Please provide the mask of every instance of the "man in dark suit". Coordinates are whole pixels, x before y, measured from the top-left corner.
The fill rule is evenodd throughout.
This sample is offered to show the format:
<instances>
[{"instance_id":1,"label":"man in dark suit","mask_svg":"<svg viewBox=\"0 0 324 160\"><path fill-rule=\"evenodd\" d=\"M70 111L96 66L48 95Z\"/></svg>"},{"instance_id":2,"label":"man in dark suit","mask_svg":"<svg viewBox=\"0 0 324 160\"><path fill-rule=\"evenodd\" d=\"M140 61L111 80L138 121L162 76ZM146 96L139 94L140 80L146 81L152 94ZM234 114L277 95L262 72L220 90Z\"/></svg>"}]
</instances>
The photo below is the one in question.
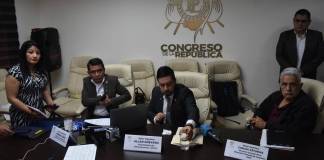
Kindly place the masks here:
<instances>
[{"instance_id":1,"label":"man in dark suit","mask_svg":"<svg viewBox=\"0 0 324 160\"><path fill-rule=\"evenodd\" d=\"M83 79L82 100L82 104L88 109L86 117L91 118L109 117L109 112L110 110L118 107L118 105L123 103L131 99L131 95L125 87L120 84L117 77L105 74L105 70L104 65L101 59L97 58L94 58L89 61L87 65L88 71L89 76ZM117 93L120 96L116 96Z\"/></svg>"},{"instance_id":2,"label":"man in dark suit","mask_svg":"<svg viewBox=\"0 0 324 160\"><path fill-rule=\"evenodd\" d=\"M277 46L276 51L276 58L280 66L280 72L285 68L290 67L294 67L299 68L302 72L302 76L307 78L316 79L316 72L317 68L322 62L324 57L323 48L321 46L323 42L323 37L321 32L309 29L308 28L311 22L311 15L309 11L305 9L301 9L296 12L293 19L294 29L286 31L281 33Z\"/></svg>"},{"instance_id":3,"label":"man in dark suit","mask_svg":"<svg viewBox=\"0 0 324 160\"><path fill-rule=\"evenodd\" d=\"M185 86L181 84L176 84L176 79L173 70L167 66L163 66L158 69L157 74L157 78L159 86L154 88L152 92L152 97L148 109L148 117L150 121L154 124L165 124L170 127L174 131L179 127L184 126L181 132L187 133L189 139L191 139L193 134L193 128L198 125L199 119L199 111L195 101L195 99L191 90Z\"/></svg>"}]
</instances>

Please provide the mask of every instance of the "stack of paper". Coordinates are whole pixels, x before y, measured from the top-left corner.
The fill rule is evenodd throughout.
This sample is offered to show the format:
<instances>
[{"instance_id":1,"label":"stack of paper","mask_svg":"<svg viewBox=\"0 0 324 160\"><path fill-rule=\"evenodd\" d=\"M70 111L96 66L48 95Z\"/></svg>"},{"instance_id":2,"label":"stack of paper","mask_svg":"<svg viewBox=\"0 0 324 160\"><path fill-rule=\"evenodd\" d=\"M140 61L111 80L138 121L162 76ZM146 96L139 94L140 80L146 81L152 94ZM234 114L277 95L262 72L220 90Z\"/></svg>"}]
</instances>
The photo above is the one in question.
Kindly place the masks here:
<instances>
[{"instance_id":1,"label":"stack of paper","mask_svg":"<svg viewBox=\"0 0 324 160\"><path fill-rule=\"evenodd\" d=\"M70 146L67 151L65 155L64 160L95 160L97 147L93 144L88 144L88 145Z\"/></svg>"},{"instance_id":2,"label":"stack of paper","mask_svg":"<svg viewBox=\"0 0 324 160\"><path fill-rule=\"evenodd\" d=\"M195 138L190 141L189 144L191 146L198 145L202 145L203 143L203 135L200 134L196 136L196 135L198 131L196 130L194 130L194 136ZM180 131L182 127L179 127L177 130L176 134L174 135L172 139L171 144L175 145L180 146Z\"/></svg>"},{"instance_id":3,"label":"stack of paper","mask_svg":"<svg viewBox=\"0 0 324 160\"><path fill-rule=\"evenodd\" d=\"M268 130L264 129L262 130L262 134L260 142L260 146L269 148L278 149L292 151L296 150L294 149L296 148L292 146L288 146L274 145L269 145L267 141L267 131Z\"/></svg>"}]
</instances>

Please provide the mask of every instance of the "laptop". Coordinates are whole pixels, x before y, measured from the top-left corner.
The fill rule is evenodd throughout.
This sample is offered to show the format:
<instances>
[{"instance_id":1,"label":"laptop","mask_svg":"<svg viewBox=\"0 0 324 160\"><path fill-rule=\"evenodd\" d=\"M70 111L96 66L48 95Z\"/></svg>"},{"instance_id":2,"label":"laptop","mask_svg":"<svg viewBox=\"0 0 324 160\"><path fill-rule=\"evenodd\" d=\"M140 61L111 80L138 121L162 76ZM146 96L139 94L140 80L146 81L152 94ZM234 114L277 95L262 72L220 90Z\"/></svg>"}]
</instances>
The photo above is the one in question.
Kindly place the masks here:
<instances>
[{"instance_id":1,"label":"laptop","mask_svg":"<svg viewBox=\"0 0 324 160\"><path fill-rule=\"evenodd\" d=\"M113 127L117 127L122 131L129 131L137 129L141 129L146 128L147 120L147 105L145 104L137 104L139 105L131 106L123 108L112 109L110 112L110 125Z\"/></svg>"}]
</instances>

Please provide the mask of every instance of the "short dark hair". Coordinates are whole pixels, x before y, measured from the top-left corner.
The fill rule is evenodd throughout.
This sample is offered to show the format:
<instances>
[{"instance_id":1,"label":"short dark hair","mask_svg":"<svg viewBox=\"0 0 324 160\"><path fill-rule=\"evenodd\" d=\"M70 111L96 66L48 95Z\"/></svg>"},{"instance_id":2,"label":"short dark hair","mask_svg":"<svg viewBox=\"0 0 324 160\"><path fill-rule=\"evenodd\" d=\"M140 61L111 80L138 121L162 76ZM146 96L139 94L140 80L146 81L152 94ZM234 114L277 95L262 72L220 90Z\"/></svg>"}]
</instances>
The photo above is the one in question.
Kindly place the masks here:
<instances>
[{"instance_id":1,"label":"short dark hair","mask_svg":"<svg viewBox=\"0 0 324 160\"><path fill-rule=\"evenodd\" d=\"M295 13L295 17L298 15L306 16L310 22L311 18L311 13L306 9L301 9L299 10Z\"/></svg>"},{"instance_id":2,"label":"short dark hair","mask_svg":"<svg viewBox=\"0 0 324 160\"><path fill-rule=\"evenodd\" d=\"M96 65L100 65L104 68L102 69L106 69L104 67L103 61L99 58L93 58L89 60L87 64L87 69L90 70L90 64L92 66Z\"/></svg>"},{"instance_id":3,"label":"short dark hair","mask_svg":"<svg viewBox=\"0 0 324 160\"><path fill-rule=\"evenodd\" d=\"M29 41L25 41L21 46L19 51L20 65L23 75L24 76L25 76L31 73L30 72L28 68L28 63L26 57L26 56L28 49L32 47L32 46L36 47L39 51L40 55L40 59L38 63L37 63L35 67L37 71L45 73L46 69L44 65L44 55L42 51L41 50L40 46L35 42L31 40L27 40Z\"/></svg>"},{"instance_id":4,"label":"short dark hair","mask_svg":"<svg viewBox=\"0 0 324 160\"><path fill-rule=\"evenodd\" d=\"M175 82L176 80L175 75L173 70L168 66L161 66L157 71L157 79L161 78L162 77L171 76L171 77Z\"/></svg>"}]
</instances>

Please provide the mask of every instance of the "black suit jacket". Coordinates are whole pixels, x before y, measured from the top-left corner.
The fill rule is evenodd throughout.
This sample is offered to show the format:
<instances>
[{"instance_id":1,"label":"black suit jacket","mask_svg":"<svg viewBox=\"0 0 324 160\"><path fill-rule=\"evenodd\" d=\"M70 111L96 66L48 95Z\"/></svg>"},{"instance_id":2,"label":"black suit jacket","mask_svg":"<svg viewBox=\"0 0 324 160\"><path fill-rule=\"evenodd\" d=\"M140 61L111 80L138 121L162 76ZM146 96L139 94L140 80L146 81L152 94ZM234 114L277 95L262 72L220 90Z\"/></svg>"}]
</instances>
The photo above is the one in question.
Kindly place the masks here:
<instances>
[{"instance_id":1,"label":"black suit jacket","mask_svg":"<svg viewBox=\"0 0 324 160\"><path fill-rule=\"evenodd\" d=\"M302 59L300 68L303 73L303 77L305 77L315 79L316 77L316 70L323 60L324 56L323 49L321 46L323 42L323 37L321 32L313 30L308 29L306 35L305 49L304 52ZM287 30L289 31L282 32L278 41L276 49L276 58L280 66L280 70L281 72L284 68L291 67L297 67L298 56L297 54L296 35L293 30Z\"/></svg>"},{"instance_id":2,"label":"black suit jacket","mask_svg":"<svg viewBox=\"0 0 324 160\"><path fill-rule=\"evenodd\" d=\"M103 82L104 86L104 92L112 101L111 105L106 107L108 113L111 109L119 107L117 106L131 99L131 96L129 92L125 87L120 84L117 77L115 76L111 76L105 75L105 81ZM82 103L88 110L87 117L89 118L93 117L93 113L96 105L98 105L100 100L103 96L97 96L96 90L96 86L91 82L91 78L88 76L83 79L82 99ZM116 97L116 95L117 94L120 96Z\"/></svg>"},{"instance_id":3,"label":"black suit jacket","mask_svg":"<svg viewBox=\"0 0 324 160\"><path fill-rule=\"evenodd\" d=\"M196 102L193 94L191 90L185 86L181 84L176 84L173 95L173 99L170 113L172 126L170 126L172 130L174 130L178 127L182 127L186 124L187 120L191 119L194 120L197 125L198 125L199 121L199 110L196 104ZM154 119L155 115L159 112L163 112L163 101L164 103L163 95L161 92L159 87L155 87L152 91L152 98L149 104L148 111L148 117L151 122L154 123Z\"/></svg>"},{"instance_id":4,"label":"black suit jacket","mask_svg":"<svg viewBox=\"0 0 324 160\"><path fill-rule=\"evenodd\" d=\"M263 101L259 107L254 114L267 121L266 128L272 130L282 130L290 132L307 132L311 133L314 128L316 124L317 116L318 112L318 108L316 104L306 93L301 90L299 94L295 97L294 101L287 106L280 114L278 122L269 122L268 119L273 109L278 106L281 101L282 101L283 97L280 91L277 91L273 93Z\"/></svg>"}]
</instances>

